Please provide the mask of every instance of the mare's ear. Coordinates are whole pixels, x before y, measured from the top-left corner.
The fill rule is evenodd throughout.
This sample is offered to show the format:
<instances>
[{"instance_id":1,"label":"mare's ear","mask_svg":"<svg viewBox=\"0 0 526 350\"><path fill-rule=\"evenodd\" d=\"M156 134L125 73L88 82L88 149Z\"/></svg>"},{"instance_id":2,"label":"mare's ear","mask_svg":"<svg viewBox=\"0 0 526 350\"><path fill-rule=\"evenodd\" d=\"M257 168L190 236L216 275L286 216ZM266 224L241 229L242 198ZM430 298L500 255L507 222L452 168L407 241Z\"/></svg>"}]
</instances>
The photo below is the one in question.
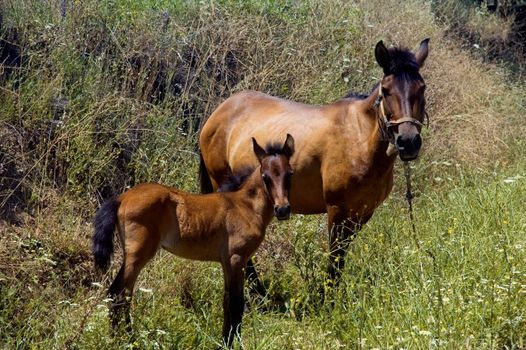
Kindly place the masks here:
<instances>
[{"instance_id":1,"label":"mare's ear","mask_svg":"<svg viewBox=\"0 0 526 350\"><path fill-rule=\"evenodd\" d=\"M429 47L429 38L425 38L420 44L420 46L418 50L415 54L416 60L420 68L421 67L422 67L428 55Z\"/></svg>"},{"instance_id":2,"label":"mare's ear","mask_svg":"<svg viewBox=\"0 0 526 350\"><path fill-rule=\"evenodd\" d=\"M390 67L390 63L391 59L388 50L385 46L382 40L381 40L376 44L375 51L375 56L376 60L378 63L383 69L385 75L389 74Z\"/></svg>"},{"instance_id":3,"label":"mare's ear","mask_svg":"<svg viewBox=\"0 0 526 350\"><path fill-rule=\"evenodd\" d=\"M289 134L287 134L287 137L285 142L282 148L281 152L286 156L290 159L292 156L294 152L294 138Z\"/></svg>"},{"instance_id":4,"label":"mare's ear","mask_svg":"<svg viewBox=\"0 0 526 350\"><path fill-rule=\"evenodd\" d=\"M260 146L259 145L254 137L252 137L253 148L254 152L260 163L265 156L267 156L267 154L264 149Z\"/></svg>"}]
</instances>

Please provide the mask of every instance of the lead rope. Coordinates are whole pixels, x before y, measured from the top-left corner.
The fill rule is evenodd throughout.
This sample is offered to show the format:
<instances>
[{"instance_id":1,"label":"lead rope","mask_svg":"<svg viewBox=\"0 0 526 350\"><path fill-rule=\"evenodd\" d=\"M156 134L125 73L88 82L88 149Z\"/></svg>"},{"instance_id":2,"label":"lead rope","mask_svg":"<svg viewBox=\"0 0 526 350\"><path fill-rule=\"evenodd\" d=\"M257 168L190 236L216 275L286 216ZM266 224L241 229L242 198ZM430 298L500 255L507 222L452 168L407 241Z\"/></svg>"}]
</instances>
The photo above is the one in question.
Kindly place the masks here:
<instances>
[{"instance_id":1,"label":"lead rope","mask_svg":"<svg viewBox=\"0 0 526 350\"><path fill-rule=\"evenodd\" d=\"M406 194L405 196L408 203L408 207L409 215L411 223L412 231L414 240L417 247L420 251L420 245L416 233L416 229L413 211L412 201L414 197L412 192L411 181L411 170L410 165L408 161L404 161L404 171L406 182Z\"/></svg>"},{"instance_id":2,"label":"lead rope","mask_svg":"<svg viewBox=\"0 0 526 350\"><path fill-rule=\"evenodd\" d=\"M408 161L404 161L404 172L406 180L406 199L408 203L409 207L408 209L412 227L413 238L418 250L422 251L417 237L412 205L412 200L414 197L411 187L411 171L410 166ZM443 308L443 299L441 291L441 277L440 272L437 267L435 256L431 250L427 249L426 248L426 252L433 262L433 267L434 273L439 277L435 279L436 283L437 294L440 308ZM420 262L420 272L421 278L419 281L421 286L423 287L422 279L424 275L423 265ZM438 327L438 335L440 339L440 327ZM438 344L438 348L440 348L440 341Z\"/></svg>"}]
</instances>

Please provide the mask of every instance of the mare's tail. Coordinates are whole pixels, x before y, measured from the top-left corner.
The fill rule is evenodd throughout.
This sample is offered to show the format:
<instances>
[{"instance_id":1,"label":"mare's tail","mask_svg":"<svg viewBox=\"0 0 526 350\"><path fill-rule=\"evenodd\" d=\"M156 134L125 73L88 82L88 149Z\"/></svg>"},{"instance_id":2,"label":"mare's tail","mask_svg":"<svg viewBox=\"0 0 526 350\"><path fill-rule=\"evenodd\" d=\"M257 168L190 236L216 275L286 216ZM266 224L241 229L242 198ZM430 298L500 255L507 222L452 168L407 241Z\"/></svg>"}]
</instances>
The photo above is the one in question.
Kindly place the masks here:
<instances>
[{"instance_id":1,"label":"mare's tail","mask_svg":"<svg viewBox=\"0 0 526 350\"><path fill-rule=\"evenodd\" d=\"M117 199L112 199L105 202L98 210L94 218L94 234L92 238L93 243L92 250L95 261L95 265L103 271L106 271L109 267L111 256L114 250L113 243L113 235L117 221L117 213L120 203Z\"/></svg>"},{"instance_id":2,"label":"mare's tail","mask_svg":"<svg viewBox=\"0 0 526 350\"><path fill-rule=\"evenodd\" d=\"M200 190L202 194L211 193L213 192L213 188L211 180L205 165L204 160L201 153L199 153L200 159L199 168L199 172Z\"/></svg>"}]
</instances>

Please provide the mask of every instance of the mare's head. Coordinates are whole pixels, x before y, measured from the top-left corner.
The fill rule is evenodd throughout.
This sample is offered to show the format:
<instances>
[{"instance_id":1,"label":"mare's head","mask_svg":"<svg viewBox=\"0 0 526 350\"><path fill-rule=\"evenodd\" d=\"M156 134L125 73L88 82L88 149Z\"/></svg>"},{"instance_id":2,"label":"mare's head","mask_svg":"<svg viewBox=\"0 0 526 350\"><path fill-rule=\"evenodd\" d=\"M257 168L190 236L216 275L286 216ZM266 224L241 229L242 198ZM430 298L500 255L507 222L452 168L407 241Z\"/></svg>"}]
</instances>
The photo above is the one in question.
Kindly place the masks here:
<instances>
[{"instance_id":1,"label":"mare's head","mask_svg":"<svg viewBox=\"0 0 526 350\"><path fill-rule=\"evenodd\" d=\"M261 166L260 171L264 184L266 190L272 202L274 210L274 215L280 220L289 219L291 210L289 199L289 192L291 184L291 178L293 173L289 161L294 151L294 138L288 133L287 138L283 145L270 145L263 149L253 137L252 139L254 152Z\"/></svg>"},{"instance_id":2,"label":"mare's head","mask_svg":"<svg viewBox=\"0 0 526 350\"><path fill-rule=\"evenodd\" d=\"M380 116L385 124L389 137L396 147L400 157L403 161L416 159L422 146L421 129L425 116L425 101L424 94L426 85L419 71L428 55L428 38L421 42L419 49L414 53L406 49L392 48L387 49L381 40L375 47L375 57L378 63L382 67L384 75L380 83L378 100Z\"/></svg>"}]
</instances>

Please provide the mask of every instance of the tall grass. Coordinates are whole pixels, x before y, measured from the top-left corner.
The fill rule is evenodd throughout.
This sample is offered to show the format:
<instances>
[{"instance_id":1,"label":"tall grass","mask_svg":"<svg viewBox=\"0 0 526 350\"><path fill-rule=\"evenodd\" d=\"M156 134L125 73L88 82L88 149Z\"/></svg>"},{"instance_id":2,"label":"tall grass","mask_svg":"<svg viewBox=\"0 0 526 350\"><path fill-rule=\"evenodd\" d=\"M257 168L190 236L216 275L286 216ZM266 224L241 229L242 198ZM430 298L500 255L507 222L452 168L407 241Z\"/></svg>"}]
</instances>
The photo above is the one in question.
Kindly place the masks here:
<instances>
[{"instance_id":1,"label":"tall grass","mask_svg":"<svg viewBox=\"0 0 526 350\"><path fill-rule=\"evenodd\" d=\"M521 208L526 189L524 169L520 168L489 176L485 173L461 175L439 191L419 196L415 204L417 235L411 232L404 198L396 192L352 243L341 285L326 296L334 305L320 304L318 292L321 285L327 256L325 223L322 217L296 217L286 224L276 223L269 229L268 238L256 257L270 295L285 297L281 308L268 301L249 300L251 308L245 316L242 343L244 348L265 349L299 348L324 349L357 347L370 348L519 348L524 346L526 331L524 315L526 286L525 221ZM89 284L98 280L92 277L82 285L80 276L67 277L70 270L85 274L73 258L59 260L54 248L44 241L41 246L27 238L23 240L26 254L22 263L32 268L28 279L12 280L2 288L3 307L0 319L3 343L9 348L32 346L39 348L61 348L71 343L80 348L120 348L126 344L136 344L141 348L212 348L218 345L222 317L221 300L222 287L220 266L210 263L188 262L163 252L140 276L133 308L134 326L136 330L130 338L126 335L110 338L106 307L103 301L104 287ZM91 229L85 225L75 228L74 222L64 224L64 229L45 227L49 220L60 221L56 214L33 226L37 230L45 230L52 235L62 233L71 237L78 230L88 233ZM30 281L37 270L47 281ZM262 312L258 305L270 307L270 311ZM29 297L23 304L18 300L21 296ZM66 256L75 251L62 248Z\"/></svg>"}]
</instances>

